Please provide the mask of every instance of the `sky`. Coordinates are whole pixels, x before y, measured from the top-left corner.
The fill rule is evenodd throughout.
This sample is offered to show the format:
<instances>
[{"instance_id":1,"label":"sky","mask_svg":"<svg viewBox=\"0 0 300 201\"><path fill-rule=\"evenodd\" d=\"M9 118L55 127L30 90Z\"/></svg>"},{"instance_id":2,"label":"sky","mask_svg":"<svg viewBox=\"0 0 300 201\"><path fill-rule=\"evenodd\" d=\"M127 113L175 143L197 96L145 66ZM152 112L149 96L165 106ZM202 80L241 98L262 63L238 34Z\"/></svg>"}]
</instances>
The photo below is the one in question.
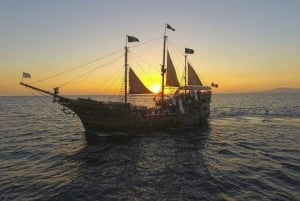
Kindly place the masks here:
<instances>
[{"instance_id":1,"label":"sky","mask_svg":"<svg viewBox=\"0 0 300 201\"><path fill-rule=\"evenodd\" d=\"M188 56L189 60L206 84L214 82L219 84L219 88L212 91L216 93L235 93L261 91L281 87L287 87L300 88L300 0L138 0L25 0L0 0L0 95L30 95L30 92L19 84L23 72L30 73L32 77L23 81L50 90L57 86L61 87L60 94L71 94L114 93L122 91L122 74L124 67L124 49L126 38L126 34L136 36L144 44L139 46L134 43L127 44L130 48L129 65L134 65L137 73L149 89L160 83L160 65L162 61L162 50L164 29L165 23L169 23L176 31L167 31L169 42L167 46L174 49L173 56L180 57L185 47L193 48L196 53ZM175 65L182 66L182 62L179 58ZM141 75L146 72L148 76Z\"/></svg>"}]
</instances>

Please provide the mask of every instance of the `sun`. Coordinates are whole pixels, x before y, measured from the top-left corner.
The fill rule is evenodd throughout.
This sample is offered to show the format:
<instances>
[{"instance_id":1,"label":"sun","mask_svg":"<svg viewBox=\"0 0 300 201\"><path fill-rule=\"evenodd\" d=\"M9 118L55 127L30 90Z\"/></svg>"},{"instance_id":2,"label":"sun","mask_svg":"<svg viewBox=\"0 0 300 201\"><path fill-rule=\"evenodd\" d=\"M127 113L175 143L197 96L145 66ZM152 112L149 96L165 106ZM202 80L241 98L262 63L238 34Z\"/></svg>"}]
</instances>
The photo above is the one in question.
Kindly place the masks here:
<instances>
[{"instance_id":1,"label":"sun","mask_svg":"<svg viewBox=\"0 0 300 201\"><path fill-rule=\"evenodd\" d=\"M160 92L161 88L162 87L158 84L154 84L151 86L151 90L153 93L157 93L156 94Z\"/></svg>"}]
</instances>

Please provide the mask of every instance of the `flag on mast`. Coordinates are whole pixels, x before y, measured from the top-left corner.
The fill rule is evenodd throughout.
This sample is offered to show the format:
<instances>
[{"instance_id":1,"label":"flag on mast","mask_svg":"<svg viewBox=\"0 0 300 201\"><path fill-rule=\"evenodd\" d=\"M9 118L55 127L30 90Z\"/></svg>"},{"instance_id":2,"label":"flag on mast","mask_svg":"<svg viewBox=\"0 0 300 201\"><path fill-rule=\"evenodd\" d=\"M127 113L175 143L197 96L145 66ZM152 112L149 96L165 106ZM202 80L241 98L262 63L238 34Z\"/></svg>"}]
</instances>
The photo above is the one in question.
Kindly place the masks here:
<instances>
[{"instance_id":1,"label":"flag on mast","mask_svg":"<svg viewBox=\"0 0 300 201\"><path fill-rule=\"evenodd\" d=\"M194 50L189 48L185 48L185 53L188 54L194 54Z\"/></svg>"},{"instance_id":2,"label":"flag on mast","mask_svg":"<svg viewBox=\"0 0 300 201\"><path fill-rule=\"evenodd\" d=\"M140 42L139 39L133 36L131 36L127 35L128 41L129 42Z\"/></svg>"},{"instance_id":3,"label":"flag on mast","mask_svg":"<svg viewBox=\"0 0 300 201\"><path fill-rule=\"evenodd\" d=\"M211 83L211 87L213 87L218 88L218 84L213 82Z\"/></svg>"},{"instance_id":4,"label":"flag on mast","mask_svg":"<svg viewBox=\"0 0 300 201\"><path fill-rule=\"evenodd\" d=\"M29 73L23 72L23 74L22 78L31 78L31 75Z\"/></svg>"},{"instance_id":5,"label":"flag on mast","mask_svg":"<svg viewBox=\"0 0 300 201\"><path fill-rule=\"evenodd\" d=\"M166 24L166 28L171 29L173 31L175 31L175 29L168 24Z\"/></svg>"}]
</instances>

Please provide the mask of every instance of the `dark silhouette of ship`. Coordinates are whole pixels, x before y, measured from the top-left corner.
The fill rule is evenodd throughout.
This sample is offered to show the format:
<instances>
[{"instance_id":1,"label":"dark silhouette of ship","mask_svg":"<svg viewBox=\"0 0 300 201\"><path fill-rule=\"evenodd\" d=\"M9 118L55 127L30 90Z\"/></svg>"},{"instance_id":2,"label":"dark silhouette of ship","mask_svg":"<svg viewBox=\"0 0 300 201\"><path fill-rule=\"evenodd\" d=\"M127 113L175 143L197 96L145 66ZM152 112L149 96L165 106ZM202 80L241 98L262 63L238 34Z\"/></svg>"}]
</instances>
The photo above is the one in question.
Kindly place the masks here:
<instances>
[{"instance_id":1,"label":"dark silhouette of ship","mask_svg":"<svg viewBox=\"0 0 300 201\"><path fill-rule=\"evenodd\" d=\"M53 102L57 103L67 108L75 113L80 119L84 127L88 131L141 131L164 130L183 129L201 126L202 123L206 121L210 114L211 90L210 86L204 86L192 66L187 61L187 56L194 53L194 49L185 48L185 66L184 85L180 86L174 66L169 53L166 47L167 39L166 31L169 29L176 31L169 24L165 24L165 29L163 49L163 61L161 67L161 75L162 79L161 90L159 94L153 95L154 107L136 105L128 101L128 94L146 94L151 93L142 82L131 68L128 71L128 65L127 61L128 49L127 42L139 42L138 38L131 36L127 36L125 51L125 84L124 101L120 102L107 102L81 98L73 99L59 95L58 88L54 88L53 93L22 82L19 83L24 86L52 96L53 96ZM176 88L174 94L165 94L165 86ZM26 78L29 74L25 73Z\"/></svg>"}]
</instances>

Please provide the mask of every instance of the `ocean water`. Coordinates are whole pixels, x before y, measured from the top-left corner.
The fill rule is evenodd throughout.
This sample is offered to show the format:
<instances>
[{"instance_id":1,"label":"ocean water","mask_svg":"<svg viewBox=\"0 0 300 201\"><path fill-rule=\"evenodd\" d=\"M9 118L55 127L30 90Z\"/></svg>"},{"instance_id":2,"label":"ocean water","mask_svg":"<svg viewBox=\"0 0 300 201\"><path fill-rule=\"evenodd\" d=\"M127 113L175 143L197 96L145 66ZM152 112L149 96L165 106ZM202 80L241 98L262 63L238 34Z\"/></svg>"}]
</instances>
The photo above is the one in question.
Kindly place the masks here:
<instances>
[{"instance_id":1,"label":"ocean water","mask_svg":"<svg viewBox=\"0 0 300 201\"><path fill-rule=\"evenodd\" d=\"M212 99L211 114L208 124L193 130L167 133L161 132L140 133L135 137L129 138L123 133L120 138L105 138L106 133L93 134L85 132L78 118L63 113L58 105L51 103L51 99L44 97L0 97L0 200L127 200L287 200L300 200L300 94L237 94L233 95L214 95Z\"/></svg>"}]
</instances>

